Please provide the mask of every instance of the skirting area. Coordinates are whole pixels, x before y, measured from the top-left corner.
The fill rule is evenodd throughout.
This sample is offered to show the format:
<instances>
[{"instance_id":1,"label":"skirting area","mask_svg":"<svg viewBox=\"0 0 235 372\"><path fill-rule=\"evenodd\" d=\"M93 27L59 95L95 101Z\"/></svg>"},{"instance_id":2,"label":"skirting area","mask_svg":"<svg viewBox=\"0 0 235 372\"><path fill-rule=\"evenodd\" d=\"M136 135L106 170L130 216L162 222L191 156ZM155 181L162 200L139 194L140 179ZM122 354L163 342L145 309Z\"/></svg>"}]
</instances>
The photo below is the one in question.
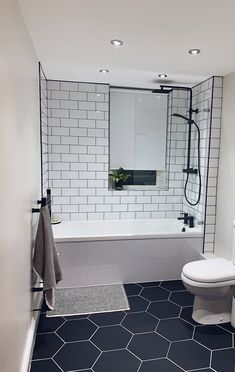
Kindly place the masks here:
<instances>
[{"instance_id":1,"label":"skirting area","mask_svg":"<svg viewBox=\"0 0 235 372\"><path fill-rule=\"evenodd\" d=\"M131 310L116 312L67 317L46 318L46 314L42 311L39 323L33 357L31 372L69 372L73 371L94 372L182 372L186 371L203 372L233 372L235 363L234 340L235 331L228 322L219 326L202 326L193 321L191 317L193 301L193 297L184 287L181 281L169 281L132 284L126 284L125 287Z\"/></svg>"}]
</instances>

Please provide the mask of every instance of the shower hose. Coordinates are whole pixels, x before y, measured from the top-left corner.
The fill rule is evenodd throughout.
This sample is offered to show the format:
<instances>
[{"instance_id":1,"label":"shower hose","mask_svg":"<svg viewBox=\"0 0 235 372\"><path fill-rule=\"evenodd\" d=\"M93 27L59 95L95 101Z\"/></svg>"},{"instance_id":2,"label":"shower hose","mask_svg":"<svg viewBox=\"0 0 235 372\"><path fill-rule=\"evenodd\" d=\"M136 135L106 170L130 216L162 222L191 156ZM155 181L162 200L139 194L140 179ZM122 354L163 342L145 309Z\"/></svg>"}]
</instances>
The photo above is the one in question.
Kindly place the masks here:
<instances>
[{"instance_id":1,"label":"shower hose","mask_svg":"<svg viewBox=\"0 0 235 372\"><path fill-rule=\"evenodd\" d=\"M198 156L198 168L199 184L198 197L196 201L197 202L191 202L188 197L187 194L187 188L189 180L189 173L187 173L187 175L184 188L184 195L187 202L192 206L196 206L199 202L200 201L202 184L201 177L200 160L200 130L198 126L195 121L192 121L192 125L193 123L196 127L198 134L197 150Z\"/></svg>"}]
</instances>

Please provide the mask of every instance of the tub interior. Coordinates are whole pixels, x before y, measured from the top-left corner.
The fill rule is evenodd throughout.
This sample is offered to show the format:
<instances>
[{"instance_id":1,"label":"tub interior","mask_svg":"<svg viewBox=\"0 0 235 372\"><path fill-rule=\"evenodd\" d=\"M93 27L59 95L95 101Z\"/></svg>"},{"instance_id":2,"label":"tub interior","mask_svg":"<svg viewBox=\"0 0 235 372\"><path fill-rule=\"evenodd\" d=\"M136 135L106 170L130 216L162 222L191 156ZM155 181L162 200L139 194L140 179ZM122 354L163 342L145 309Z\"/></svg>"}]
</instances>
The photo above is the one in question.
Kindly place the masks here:
<instances>
[{"instance_id":1,"label":"tub interior","mask_svg":"<svg viewBox=\"0 0 235 372\"><path fill-rule=\"evenodd\" d=\"M183 222L176 219L151 219L149 220L122 220L88 221L64 221L60 224L53 226L54 237L56 242L65 241L69 241L111 239L122 239L155 238L159 237L164 238L181 238L193 236L198 237L202 236L202 228L198 227L190 228L184 225ZM183 227L185 227L185 232L181 232Z\"/></svg>"}]
</instances>

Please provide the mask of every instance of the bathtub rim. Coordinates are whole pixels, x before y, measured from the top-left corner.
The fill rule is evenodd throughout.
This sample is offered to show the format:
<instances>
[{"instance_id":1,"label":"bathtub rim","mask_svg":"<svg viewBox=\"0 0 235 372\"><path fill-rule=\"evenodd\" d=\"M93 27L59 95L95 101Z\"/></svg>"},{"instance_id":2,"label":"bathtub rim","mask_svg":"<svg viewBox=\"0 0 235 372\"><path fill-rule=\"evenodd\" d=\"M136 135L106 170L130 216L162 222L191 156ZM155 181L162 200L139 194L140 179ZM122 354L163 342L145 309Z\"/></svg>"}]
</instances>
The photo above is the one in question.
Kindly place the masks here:
<instances>
[{"instance_id":1,"label":"bathtub rim","mask_svg":"<svg viewBox=\"0 0 235 372\"><path fill-rule=\"evenodd\" d=\"M199 238L203 238L203 230L197 227L191 229L191 228L186 227L185 232L179 231L170 232L170 231L165 232L143 233L122 233L101 235L101 234L88 235L86 234L80 236L71 234L71 236L64 236L60 237L56 236L56 232L60 227L62 225L55 225L55 228L53 225L53 231L54 239L55 243L78 242L98 241L102 241L133 240L159 239L170 239ZM62 221L61 224L78 223L87 224L96 222L100 223L105 222L111 223L120 222L127 222L144 221L142 222L150 221L152 222L158 219L146 219L148 220L104 220L72 221ZM165 219L174 221L173 217L173 219ZM163 218L158 220L164 220ZM184 225L181 226L184 227Z\"/></svg>"}]
</instances>

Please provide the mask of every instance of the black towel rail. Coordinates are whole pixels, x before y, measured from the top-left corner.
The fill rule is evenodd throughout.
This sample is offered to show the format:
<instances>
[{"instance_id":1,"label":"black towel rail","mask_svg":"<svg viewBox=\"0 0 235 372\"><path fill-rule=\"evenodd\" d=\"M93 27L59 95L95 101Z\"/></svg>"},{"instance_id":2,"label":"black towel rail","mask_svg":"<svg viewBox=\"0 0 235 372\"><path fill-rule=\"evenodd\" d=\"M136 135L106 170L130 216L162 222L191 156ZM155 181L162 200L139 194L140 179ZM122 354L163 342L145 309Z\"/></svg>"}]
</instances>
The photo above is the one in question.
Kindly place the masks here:
<instances>
[{"instance_id":1,"label":"black towel rail","mask_svg":"<svg viewBox=\"0 0 235 372\"><path fill-rule=\"evenodd\" d=\"M37 200L37 204L42 206L40 207L42 207L47 205L49 210L50 215L51 217L51 190L47 188L46 197L42 197L41 200ZM43 287L34 287L30 290L34 293L37 292L39 292L43 291ZM40 208L32 208L32 213L38 213L40 212ZM40 311L40 309L33 309L33 311ZM40 282L41 285L44 282Z\"/></svg>"},{"instance_id":2,"label":"black towel rail","mask_svg":"<svg viewBox=\"0 0 235 372\"><path fill-rule=\"evenodd\" d=\"M51 190L49 189L47 189L47 193L46 197L42 197L41 200L37 200L37 204L42 206L46 206L47 204L49 211L51 217ZM32 213L39 213L40 211L40 209L38 208L32 208Z\"/></svg>"}]
</instances>

